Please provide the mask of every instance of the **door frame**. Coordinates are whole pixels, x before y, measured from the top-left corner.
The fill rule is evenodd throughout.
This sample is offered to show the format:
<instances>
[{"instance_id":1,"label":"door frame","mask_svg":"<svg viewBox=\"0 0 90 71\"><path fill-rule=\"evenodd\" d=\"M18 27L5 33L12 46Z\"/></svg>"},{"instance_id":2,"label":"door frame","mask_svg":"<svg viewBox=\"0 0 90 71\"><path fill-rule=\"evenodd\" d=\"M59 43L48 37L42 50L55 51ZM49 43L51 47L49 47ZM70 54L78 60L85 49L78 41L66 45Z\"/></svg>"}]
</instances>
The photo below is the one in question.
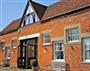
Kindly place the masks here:
<instances>
[{"instance_id":1,"label":"door frame","mask_svg":"<svg viewBox=\"0 0 90 71\"><path fill-rule=\"evenodd\" d=\"M31 68L30 66L28 67L28 61L27 63L28 57L28 50L27 52L28 46L34 46L36 49L36 55L37 53L36 58L38 62L38 44L37 46L38 42L38 38L36 37L37 38L33 38L21 40L20 41L20 46L19 51L18 62L20 57L20 61L22 61L22 56L20 54L22 53L19 53L23 50L20 48L23 48L23 44L22 46L21 43L22 45L24 41L25 45L25 66L20 65L22 66L21 67L17 66L20 68ZM30 40L35 40L35 45L27 45L27 41ZM18 64L19 66L19 61Z\"/></svg>"}]
</instances>

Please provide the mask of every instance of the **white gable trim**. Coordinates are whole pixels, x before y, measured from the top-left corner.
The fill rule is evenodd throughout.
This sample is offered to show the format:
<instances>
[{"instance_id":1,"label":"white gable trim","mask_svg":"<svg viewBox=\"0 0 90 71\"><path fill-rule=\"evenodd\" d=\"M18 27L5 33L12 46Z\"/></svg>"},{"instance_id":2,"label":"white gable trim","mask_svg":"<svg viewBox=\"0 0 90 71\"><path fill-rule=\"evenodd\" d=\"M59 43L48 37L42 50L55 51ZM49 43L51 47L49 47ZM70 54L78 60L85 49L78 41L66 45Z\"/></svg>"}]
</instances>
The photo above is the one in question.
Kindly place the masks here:
<instances>
[{"instance_id":1,"label":"white gable trim","mask_svg":"<svg viewBox=\"0 0 90 71\"><path fill-rule=\"evenodd\" d=\"M32 38L39 37L40 35L40 33L36 33L34 34L28 35L20 37L19 36L19 40L29 39Z\"/></svg>"},{"instance_id":2,"label":"white gable trim","mask_svg":"<svg viewBox=\"0 0 90 71\"><path fill-rule=\"evenodd\" d=\"M34 10L30 2L29 3L26 13L27 14L34 12Z\"/></svg>"},{"instance_id":3,"label":"white gable trim","mask_svg":"<svg viewBox=\"0 0 90 71\"><path fill-rule=\"evenodd\" d=\"M33 7L32 3L30 1L26 12L27 15L29 12L34 12L39 20L40 20L40 19L38 15Z\"/></svg>"}]
</instances>

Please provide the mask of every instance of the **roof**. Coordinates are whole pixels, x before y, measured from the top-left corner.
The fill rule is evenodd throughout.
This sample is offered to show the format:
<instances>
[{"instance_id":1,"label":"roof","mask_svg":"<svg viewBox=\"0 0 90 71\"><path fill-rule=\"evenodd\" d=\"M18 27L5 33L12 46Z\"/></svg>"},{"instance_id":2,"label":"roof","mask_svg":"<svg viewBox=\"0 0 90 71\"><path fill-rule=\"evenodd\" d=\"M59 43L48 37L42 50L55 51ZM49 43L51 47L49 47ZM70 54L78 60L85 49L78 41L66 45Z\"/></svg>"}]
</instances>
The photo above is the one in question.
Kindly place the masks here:
<instances>
[{"instance_id":1,"label":"roof","mask_svg":"<svg viewBox=\"0 0 90 71\"><path fill-rule=\"evenodd\" d=\"M64 14L78 9L81 8L82 8L89 5L90 7L90 0L72 0L74 1L70 0L63 0L61 1L56 3L52 5L47 8L42 19L42 20L46 20L56 16Z\"/></svg>"},{"instance_id":2,"label":"roof","mask_svg":"<svg viewBox=\"0 0 90 71\"><path fill-rule=\"evenodd\" d=\"M15 20L12 22L0 32L0 35L3 35L14 31L17 30L20 24L20 19L16 19L18 20Z\"/></svg>"},{"instance_id":3,"label":"roof","mask_svg":"<svg viewBox=\"0 0 90 71\"><path fill-rule=\"evenodd\" d=\"M45 5L39 4L35 2L31 1L33 7L39 18L40 19L41 19L47 7Z\"/></svg>"},{"instance_id":4,"label":"roof","mask_svg":"<svg viewBox=\"0 0 90 71\"><path fill-rule=\"evenodd\" d=\"M72 0L74 1L70 0L64 0L60 1L54 4L47 7L43 5L39 4L35 2L31 1L31 3L33 7L40 19L40 21L44 21L55 17L61 15L66 14L66 13L74 11L85 7L90 6L90 0ZM23 15L21 19L18 19L12 22L4 29L2 31L0 34L1 35L9 33L17 30L17 28L18 30L23 20L24 15L28 7L29 3L30 2L28 2Z\"/></svg>"}]
</instances>

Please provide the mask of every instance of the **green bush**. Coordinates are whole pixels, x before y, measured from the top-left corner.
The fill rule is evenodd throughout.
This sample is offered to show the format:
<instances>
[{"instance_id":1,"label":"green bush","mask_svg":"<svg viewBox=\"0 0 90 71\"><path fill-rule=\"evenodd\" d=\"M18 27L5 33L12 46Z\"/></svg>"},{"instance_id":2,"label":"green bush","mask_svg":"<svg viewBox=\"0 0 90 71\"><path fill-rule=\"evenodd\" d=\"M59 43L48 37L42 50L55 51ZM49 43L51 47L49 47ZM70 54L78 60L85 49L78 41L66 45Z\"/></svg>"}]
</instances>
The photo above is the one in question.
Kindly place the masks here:
<instances>
[{"instance_id":1,"label":"green bush","mask_svg":"<svg viewBox=\"0 0 90 71\"><path fill-rule=\"evenodd\" d=\"M36 59L32 59L30 62L30 63L31 66L35 66L36 68L37 64L37 60Z\"/></svg>"}]
</instances>

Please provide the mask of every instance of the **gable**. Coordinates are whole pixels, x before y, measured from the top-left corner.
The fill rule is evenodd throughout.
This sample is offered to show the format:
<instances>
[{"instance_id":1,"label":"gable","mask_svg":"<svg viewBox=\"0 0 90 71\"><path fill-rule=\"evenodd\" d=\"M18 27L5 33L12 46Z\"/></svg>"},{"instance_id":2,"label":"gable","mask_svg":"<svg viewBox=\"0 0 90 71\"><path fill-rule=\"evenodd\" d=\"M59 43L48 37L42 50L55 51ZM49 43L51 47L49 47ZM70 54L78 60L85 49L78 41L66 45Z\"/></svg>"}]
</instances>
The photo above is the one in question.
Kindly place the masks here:
<instances>
[{"instance_id":1,"label":"gable","mask_svg":"<svg viewBox=\"0 0 90 71\"><path fill-rule=\"evenodd\" d=\"M39 21L40 20L32 5L29 1L29 4L25 14L24 15L24 16L21 27L25 26L26 25L34 23Z\"/></svg>"},{"instance_id":2,"label":"gable","mask_svg":"<svg viewBox=\"0 0 90 71\"><path fill-rule=\"evenodd\" d=\"M35 23L36 22L41 21L41 19L47 7L45 6L32 1L28 1L28 2L23 15L21 21L20 25L21 27L26 25Z\"/></svg>"}]
</instances>

